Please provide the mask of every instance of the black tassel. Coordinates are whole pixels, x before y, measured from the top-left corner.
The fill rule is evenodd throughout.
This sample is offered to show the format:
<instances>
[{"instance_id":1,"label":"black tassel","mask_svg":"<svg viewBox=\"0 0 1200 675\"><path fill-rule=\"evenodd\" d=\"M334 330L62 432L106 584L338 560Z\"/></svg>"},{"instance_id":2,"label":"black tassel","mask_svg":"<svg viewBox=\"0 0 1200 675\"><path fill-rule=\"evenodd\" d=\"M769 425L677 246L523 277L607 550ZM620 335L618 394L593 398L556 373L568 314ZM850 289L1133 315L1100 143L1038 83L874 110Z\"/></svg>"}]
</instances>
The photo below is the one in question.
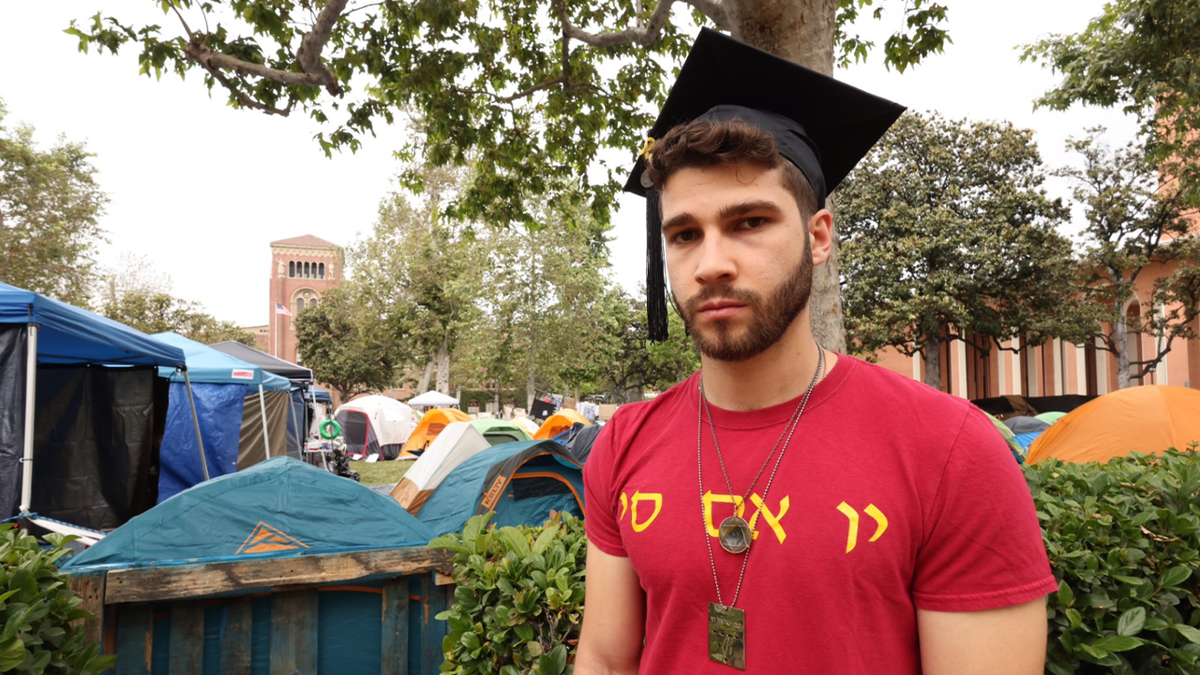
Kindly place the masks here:
<instances>
[{"instance_id":1,"label":"black tassel","mask_svg":"<svg viewBox=\"0 0 1200 675\"><path fill-rule=\"evenodd\" d=\"M651 189L646 192L647 247L646 260L646 303L649 339L654 342L664 342L668 336L668 319L666 301L664 253L662 241L660 207L658 191Z\"/></svg>"}]
</instances>

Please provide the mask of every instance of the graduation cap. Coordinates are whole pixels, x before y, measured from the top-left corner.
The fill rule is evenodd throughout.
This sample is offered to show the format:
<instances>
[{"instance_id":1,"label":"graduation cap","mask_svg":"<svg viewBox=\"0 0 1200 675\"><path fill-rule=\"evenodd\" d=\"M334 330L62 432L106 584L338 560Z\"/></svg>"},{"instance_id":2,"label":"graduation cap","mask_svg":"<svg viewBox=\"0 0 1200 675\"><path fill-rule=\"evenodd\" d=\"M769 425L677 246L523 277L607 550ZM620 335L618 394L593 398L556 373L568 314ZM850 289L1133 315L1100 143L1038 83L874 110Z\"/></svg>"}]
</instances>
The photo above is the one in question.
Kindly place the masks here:
<instances>
[{"instance_id":1,"label":"graduation cap","mask_svg":"<svg viewBox=\"0 0 1200 675\"><path fill-rule=\"evenodd\" d=\"M773 135L779 153L805 175L821 208L828 196L904 111L904 107L741 42L705 27L699 34L649 135L651 139L661 139L671 128L697 120L725 121L738 118ZM665 288L658 194L645 175L647 146L639 156L623 190L647 197L647 308L651 341L665 340L667 332Z\"/></svg>"}]
</instances>

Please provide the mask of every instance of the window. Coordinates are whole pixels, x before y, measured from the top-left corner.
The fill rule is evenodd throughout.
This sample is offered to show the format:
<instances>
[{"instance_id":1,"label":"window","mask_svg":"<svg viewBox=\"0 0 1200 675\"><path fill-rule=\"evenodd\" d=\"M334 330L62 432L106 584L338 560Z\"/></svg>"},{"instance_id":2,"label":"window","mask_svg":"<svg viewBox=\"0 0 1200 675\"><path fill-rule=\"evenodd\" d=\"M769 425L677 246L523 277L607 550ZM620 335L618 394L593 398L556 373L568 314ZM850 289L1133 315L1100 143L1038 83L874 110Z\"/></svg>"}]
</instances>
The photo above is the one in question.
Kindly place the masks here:
<instances>
[{"instance_id":1,"label":"window","mask_svg":"<svg viewBox=\"0 0 1200 675\"><path fill-rule=\"evenodd\" d=\"M298 314L305 309L305 302L304 298L298 298L296 301L296 314Z\"/></svg>"},{"instance_id":2,"label":"window","mask_svg":"<svg viewBox=\"0 0 1200 675\"><path fill-rule=\"evenodd\" d=\"M288 276L293 279L296 275L296 265L295 261L289 261L289 272Z\"/></svg>"},{"instance_id":3,"label":"window","mask_svg":"<svg viewBox=\"0 0 1200 675\"><path fill-rule=\"evenodd\" d=\"M324 263L319 263L318 268L319 266L319 274L318 278L320 279L324 279L325 277L325 267Z\"/></svg>"}]
</instances>

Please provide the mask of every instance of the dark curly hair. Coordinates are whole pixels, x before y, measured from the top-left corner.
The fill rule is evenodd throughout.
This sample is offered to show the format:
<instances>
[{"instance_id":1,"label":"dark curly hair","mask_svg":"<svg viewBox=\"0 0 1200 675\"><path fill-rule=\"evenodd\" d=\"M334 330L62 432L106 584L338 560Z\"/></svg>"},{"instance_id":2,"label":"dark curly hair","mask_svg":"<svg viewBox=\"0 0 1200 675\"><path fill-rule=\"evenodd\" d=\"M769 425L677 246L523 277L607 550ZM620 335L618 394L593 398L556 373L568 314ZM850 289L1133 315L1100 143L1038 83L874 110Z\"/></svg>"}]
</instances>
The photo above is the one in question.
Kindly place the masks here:
<instances>
[{"instance_id":1,"label":"dark curly hair","mask_svg":"<svg viewBox=\"0 0 1200 675\"><path fill-rule=\"evenodd\" d=\"M793 194L803 220L807 221L818 209L818 203L808 180L798 168L779 153L775 139L767 132L740 119L725 120L696 120L673 128L659 141L655 142L646 170L656 190L661 190L671 175L683 168L731 165L741 162L748 162L769 169L781 168L783 186Z\"/></svg>"}]
</instances>

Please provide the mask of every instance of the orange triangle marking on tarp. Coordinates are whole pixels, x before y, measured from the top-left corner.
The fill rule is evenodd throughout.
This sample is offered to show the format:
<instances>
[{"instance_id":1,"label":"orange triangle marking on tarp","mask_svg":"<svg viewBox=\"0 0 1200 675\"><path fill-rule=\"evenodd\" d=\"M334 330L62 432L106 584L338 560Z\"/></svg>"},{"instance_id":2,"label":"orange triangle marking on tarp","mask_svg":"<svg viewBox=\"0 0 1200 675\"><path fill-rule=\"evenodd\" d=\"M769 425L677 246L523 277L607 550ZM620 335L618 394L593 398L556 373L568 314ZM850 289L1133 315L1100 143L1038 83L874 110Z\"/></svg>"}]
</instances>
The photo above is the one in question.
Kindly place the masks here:
<instances>
[{"instance_id":1,"label":"orange triangle marking on tarp","mask_svg":"<svg viewBox=\"0 0 1200 675\"><path fill-rule=\"evenodd\" d=\"M309 546L265 523L260 521L236 553L236 555L271 552L304 548L309 548Z\"/></svg>"}]
</instances>

